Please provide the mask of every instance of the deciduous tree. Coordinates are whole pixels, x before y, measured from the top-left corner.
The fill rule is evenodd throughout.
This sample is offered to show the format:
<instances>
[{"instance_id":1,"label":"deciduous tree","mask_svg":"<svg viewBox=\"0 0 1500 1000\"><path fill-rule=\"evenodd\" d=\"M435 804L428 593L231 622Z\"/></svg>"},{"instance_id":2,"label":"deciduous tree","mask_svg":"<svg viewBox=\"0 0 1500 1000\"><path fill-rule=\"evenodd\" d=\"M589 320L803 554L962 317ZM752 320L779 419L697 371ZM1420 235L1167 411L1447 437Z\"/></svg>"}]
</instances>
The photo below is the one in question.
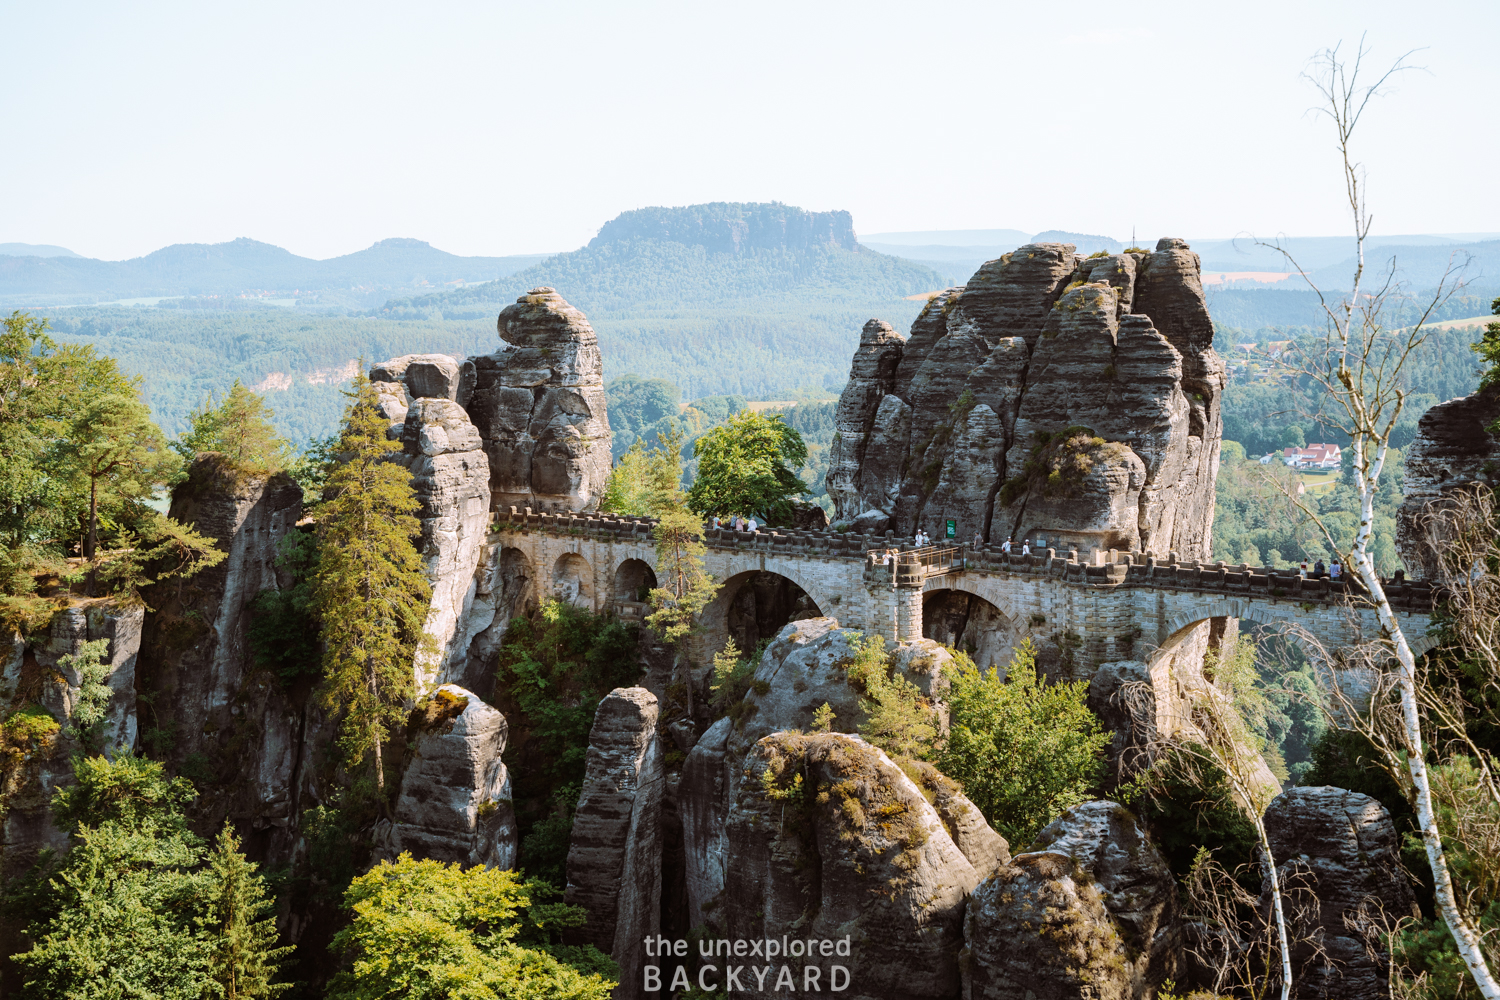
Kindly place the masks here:
<instances>
[{"instance_id":1,"label":"deciduous tree","mask_svg":"<svg viewBox=\"0 0 1500 1000\"><path fill-rule=\"evenodd\" d=\"M688 507L702 515L754 514L766 517L771 525L789 523L793 515L792 499L810 492L793 470L807 462L807 450L800 434L776 415L768 418L747 409L734 414L723 424L702 435L695 444L694 453L698 461L697 474L688 492Z\"/></svg>"}]
</instances>

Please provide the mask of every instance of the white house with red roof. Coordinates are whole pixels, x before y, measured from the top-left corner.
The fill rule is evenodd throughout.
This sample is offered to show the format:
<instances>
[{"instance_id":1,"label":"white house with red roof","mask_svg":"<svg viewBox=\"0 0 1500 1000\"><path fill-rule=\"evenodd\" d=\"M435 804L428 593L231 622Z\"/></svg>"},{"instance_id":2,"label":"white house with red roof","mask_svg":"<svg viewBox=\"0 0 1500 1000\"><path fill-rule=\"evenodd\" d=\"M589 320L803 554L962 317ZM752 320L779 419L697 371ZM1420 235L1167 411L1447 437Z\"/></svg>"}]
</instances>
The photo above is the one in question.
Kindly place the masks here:
<instances>
[{"instance_id":1,"label":"white house with red roof","mask_svg":"<svg viewBox=\"0 0 1500 1000\"><path fill-rule=\"evenodd\" d=\"M1287 466L1299 469L1338 469L1341 465L1341 449L1339 445L1328 443L1313 443L1304 448L1290 447L1283 449L1283 461Z\"/></svg>"}]
</instances>

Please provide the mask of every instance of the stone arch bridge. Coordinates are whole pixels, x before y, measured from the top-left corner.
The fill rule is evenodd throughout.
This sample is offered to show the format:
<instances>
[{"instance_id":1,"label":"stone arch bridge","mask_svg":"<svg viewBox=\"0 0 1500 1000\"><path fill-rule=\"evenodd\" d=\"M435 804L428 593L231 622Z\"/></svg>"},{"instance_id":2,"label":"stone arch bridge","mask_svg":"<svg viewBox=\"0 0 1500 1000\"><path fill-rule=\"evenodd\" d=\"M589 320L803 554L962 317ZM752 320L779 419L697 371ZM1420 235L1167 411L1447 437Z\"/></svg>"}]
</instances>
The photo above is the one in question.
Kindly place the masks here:
<instances>
[{"instance_id":1,"label":"stone arch bridge","mask_svg":"<svg viewBox=\"0 0 1500 1000\"><path fill-rule=\"evenodd\" d=\"M848 627L901 639L927 637L972 648L980 662L998 662L1012 644L1026 635L1065 651L1070 668L1089 674L1098 663L1120 660L1154 661L1207 622L1210 646L1239 620L1300 629L1332 652L1380 633L1374 611L1352 599L1349 581L1307 580L1271 569L1191 562L1121 552L1007 554L992 546L916 550L889 537L827 531L777 529L753 533L711 528L705 532L705 569L724 585L704 615L705 627L690 655L701 665L732 636L747 650L797 617L828 615ZM606 515L536 513L512 508L494 515L488 540L492 555L529 583L531 598L551 593L594 610L610 609L628 618L644 615L646 591L657 584L652 519ZM1432 599L1430 585L1405 581L1399 573L1385 587L1408 639L1419 656L1433 644L1427 635Z\"/></svg>"}]
</instances>

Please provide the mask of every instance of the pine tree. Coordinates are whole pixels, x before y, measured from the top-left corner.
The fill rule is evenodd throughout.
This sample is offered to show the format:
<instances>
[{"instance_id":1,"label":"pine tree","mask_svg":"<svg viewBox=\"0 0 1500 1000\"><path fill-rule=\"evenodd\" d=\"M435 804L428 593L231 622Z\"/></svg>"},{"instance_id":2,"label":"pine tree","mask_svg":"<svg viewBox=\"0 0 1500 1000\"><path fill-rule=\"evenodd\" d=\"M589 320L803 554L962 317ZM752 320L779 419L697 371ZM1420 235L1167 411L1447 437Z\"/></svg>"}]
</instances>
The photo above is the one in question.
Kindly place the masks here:
<instances>
[{"instance_id":1,"label":"pine tree","mask_svg":"<svg viewBox=\"0 0 1500 1000\"><path fill-rule=\"evenodd\" d=\"M276 945L278 938L271 900L267 899L264 879L256 873L257 866L246 859L229 823L225 823L209 856L208 880L211 886L203 915L197 921L209 938L209 965L212 977L221 986L221 1000L241 1000L273 996L289 988L289 984L273 984L281 961L295 949Z\"/></svg>"},{"instance_id":2,"label":"pine tree","mask_svg":"<svg viewBox=\"0 0 1500 1000\"><path fill-rule=\"evenodd\" d=\"M190 430L171 446L190 462L198 453L215 452L223 454L233 465L243 470L269 473L285 469L291 460L290 445L276 431L270 420L275 415L261 397L236 379L224 399L216 406L207 401L190 418Z\"/></svg>"},{"instance_id":3,"label":"pine tree","mask_svg":"<svg viewBox=\"0 0 1500 1000\"><path fill-rule=\"evenodd\" d=\"M88 500L83 555L92 560L98 547L99 509L103 503L144 499L152 495L158 486L172 484L180 470L181 460L167 448L163 434L151 420L148 409L135 393L109 393L90 400L73 414L61 450L68 471L87 484Z\"/></svg>"},{"instance_id":4,"label":"pine tree","mask_svg":"<svg viewBox=\"0 0 1500 1000\"><path fill-rule=\"evenodd\" d=\"M356 377L337 450L345 460L328 476L326 497L316 513L321 556L314 580L314 606L323 624L325 704L344 713L339 743L349 765L355 768L373 753L376 789L384 797L383 747L392 727L401 723L413 684L413 662L423 637L423 625L431 591L413 540L420 532L410 471L389 459L400 446L386 438L388 422L378 411L376 394L363 374Z\"/></svg>"}]
</instances>

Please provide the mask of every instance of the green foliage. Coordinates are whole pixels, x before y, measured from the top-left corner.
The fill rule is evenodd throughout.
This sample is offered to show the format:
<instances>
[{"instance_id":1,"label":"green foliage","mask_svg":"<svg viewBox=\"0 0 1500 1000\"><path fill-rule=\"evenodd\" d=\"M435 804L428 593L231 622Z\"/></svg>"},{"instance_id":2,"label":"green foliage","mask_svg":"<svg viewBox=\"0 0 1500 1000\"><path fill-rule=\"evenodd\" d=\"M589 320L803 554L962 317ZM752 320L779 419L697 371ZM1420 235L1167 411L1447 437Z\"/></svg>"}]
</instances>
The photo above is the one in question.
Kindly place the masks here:
<instances>
[{"instance_id":1,"label":"green foliage","mask_svg":"<svg viewBox=\"0 0 1500 1000\"><path fill-rule=\"evenodd\" d=\"M793 470L807 461L807 449L799 434L778 415L767 417L747 410L736 414L698 440L693 448L699 469L688 494L688 507L702 515L752 514L766 517L771 525L791 522L793 509L790 500L810 492Z\"/></svg>"},{"instance_id":2,"label":"green foliage","mask_svg":"<svg viewBox=\"0 0 1500 1000\"><path fill-rule=\"evenodd\" d=\"M1235 799L1223 769L1204 763L1205 751L1194 749L1184 751L1170 749L1151 775L1143 775L1121 790L1120 799L1130 805L1152 833L1153 840L1178 878L1187 877L1200 851L1206 851L1229 872L1247 872L1248 890L1259 892L1260 871L1246 867L1255 861L1259 835ZM1184 776L1192 771L1197 780L1187 780Z\"/></svg>"},{"instance_id":3,"label":"green foliage","mask_svg":"<svg viewBox=\"0 0 1500 1000\"><path fill-rule=\"evenodd\" d=\"M931 753L937 734L935 713L930 703L913 683L896 671L883 637L877 634L864 637L851 637L850 643L854 656L845 666L848 681L861 695L861 710L864 717L858 728L861 736L894 758L923 759Z\"/></svg>"},{"instance_id":4,"label":"green foliage","mask_svg":"<svg viewBox=\"0 0 1500 1000\"><path fill-rule=\"evenodd\" d=\"M62 466L83 485L89 497L83 555L92 558L97 547L100 508L151 498L159 488L172 485L181 477L181 458L169 449L164 436L151 420L148 410L135 392L114 392L89 399L70 415L59 450Z\"/></svg>"},{"instance_id":5,"label":"green foliage","mask_svg":"<svg viewBox=\"0 0 1500 1000\"><path fill-rule=\"evenodd\" d=\"M658 587L650 590L649 599L653 611L646 618L647 625L667 643L677 643L696 629L698 615L714 598L720 586L704 569L703 559L706 549L702 542L702 525L697 515L684 511L670 511L663 514L653 529L656 544Z\"/></svg>"},{"instance_id":6,"label":"green foliage","mask_svg":"<svg viewBox=\"0 0 1500 1000\"><path fill-rule=\"evenodd\" d=\"M113 692L106 682L112 668L105 660L109 647L108 640L82 642L77 653L59 657L59 668L65 674L70 671L76 672L80 678L79 691L66 735L78 742L86 751L96 753L104 748L99 746L100 728L106 717Z\"/></svg>"},{"instance_id":7,"label":"green foliage","mask_svg":"<svg viewBox=\"0 0 1500 1000\"><path fill-rule=\"evenodd\" d=\"M413 663L423 643L423 626L431 590L413 541L420 532L410 471L386 458L400 446L386 438L387 422L376 409L377 398L366 377L359 375L352 393L338 450L348 458L328 478L328 496L316 512L320 557L314 574L312 608L322 624L325 705L342 713L339 745L350 768L359 766L373 753L376 790L384 793L385 767L382 750L393 728L403 723L413 681Z\"/></svg>"},{"instance_id":8,"label":"green foliage","mask_svg":"<svg viewBox=\"0 0 1500 1000\"><path fill-rule=\"evenodd\" d=\"M712 662L712 678L710 684L710 710L715 720L731 714L749 692L759 658L759 654L748 657L744 657L731 636L723 650L714 655Z\"/></svg>"},{"instance_id":9,"label":"green foliage","mask_svg":"<svg viewBox=\"0 0 1500 1000\"><path fill-rule=\"evenodd\" d=\"M638 438L614 465L600 500L600 511L628 515L658 517L669 511L680 509L682 504L681 485L682 466L680 433L672 428L665 431L658 444L648 452L642 440Z\"/></svg>"},{"instance_id":10,"label":"green foliage","mask_svg":"<svg viewBox=\"0 0 1500 1000\"><path fill-rule=\"evenodd\" d=\"M291 586L282 589L261 591L251 603L247 636L252 656L259 667L276 672L283 684L290 685L303 676L320 676L320 626L313 609L313 584L319 565L318 535L310 532L292 531L280 542L276 563L292 574Z\"/></svg>"},{"instance_id":11,"label":"green foliage","mask_svg":"<svg viewBox=\"0 0 1500 1000\"><path fill-rule=\"evenodd\" d=\"M820 732L832 732L836 721L836 713L826 701L822 706L815 710L813 718L813 730Z\"/></svg>"},{"instance_id":12,"label":"green foliage","mask_svg":"<svg viewBox=\"0 0 1500 1000\"><path fill-rule=\"evenodd\" d=\"M279 947L273 903L268 897L264 880L256 874L258 868L241 854L239 842L227 821L209 853L207 874L208 892L196 922L208 940L210 969L222 1000L273 996L291 987L287 984L273 984L281 962L293 952L292 946Z\"/></svg>"},{"instance_id":13,"label":"green foliage","mask_svg":"<svg viewBox=\"0 0 1500 1000\"><path fill-rule=\"evenodd\" d=\"M1480 388L1487 388L1500 382L1500 322L1493 322L1486 325L1480 340L1471 345L1471 349L1479 356L1485 367L1480 376ZM1491 312L1500 316L1500 296L1491 303Z\"/></svg>"},{"instance_id":14,"label":"green foliage","mask_svg":"<svg viewBox=\"0 0 1500 1000\"><path fill-rule=\"evenodd\" d=\"M509 731L505 760L512 776L514 801L521 841L518 865L534 877L543 878L562 888L572 814L585 773L589 734L599 702L614 688L634 685L642 672L637 652L639 629L606 614L599 614L551 599L530 614L513 618L509 625L496 667L496 704L506 715Z\"/></svg>"},{"instance_id":15,"label":"green foliage","mask_svg":"<svg viewBox=\"0 0 1500 1000\"><path fill-rule=\"evenodd\" d=\"M957 652L949 694L950 735L932 761L940 771L958 781L992 826L1014 845L1028 844L1047 822L1070 806L1086 800L1102 769L1102 751L1110 738L1086 706L1087 682L1044 683L1035 666L1035 650L1027 641L1017 648L1002 680L997 671L979 670L965 654Z\"/></svg>"},{"instance_id":16,"label":"green foliage","mask_svg":"<svg viewBox=\"0 0 1500 1000\"><path fill-rule=\"evenodd\" d=\"M292 458L290 444L277 433L271 421L274 414L261 397L244 386L239 379L235 379L222 401L215 407L211 397L188 417L189 429L171 446L188 461L205 452L222 453L238 470L260 473L273 473L286 468Z\"/></svg>"},{"instance_id":17,"label":"green foliage","mask_svg":"<svg viewBox=\"0 0 1500 1000\"><path fill-rule=\"evenodd\" d=\"M1269 464L1222 461L1217 483L1212 549L1213 558L1235 564L1246 561L1253 566L1270 565L1285 569L1289 563L1329 561L1336 555L1315 523L1290 502L1283 491L1296 492L1299 475L1276 460ZM1403 498L1404 456L1392 447L1376 494L1373 553L1378 571L1387 576L1403 566L1394 545L1396 517ZM1352 465L1346 454L1343 475L1332 488L1301 499L1311 501L1331 531L1340 550L1349 551L1359 519L1358 495L1352 479Z\"/></svg>"},{"instance_id":18,"label":"green foliage","mask_svg":"<svg viewBox=\"0 0 1500 1000\"><path fill-rule=\"evenodd\" d=\"M1486 943L1485 954L1492 967L1500 955L1493 938L1500 927L1500 845L1495 832L1500 829L1500 807L1485 789L1483 776L1472 760L1460 755L1430 769L1434 807L1454 888ZM1403 928L1398 943L1399 958L1415 981L1411 995L1424 998L1475 997L1479 996L1445 923L1440 917L1417 921ZM1425 852L1419 834L1410 830L1404 836L1403 855L1420 859Z\"/></svg>"},{"instance_id":19,"label":"green foliage","mask_svg":"<svg viewBox=\"0 0 1500 1000\"><path fill-rule=\"evenodd\" d=\"M557 998L561 1000L606 1000L618 979L618 968L591 946L567 949L547 942L554 930L581 922L577 908L533 903L546 887L522 880L516 872L414 860L405 852L394 862L384 861L354 881L344 897L353 921L336 935L332 947L349 958L349 970L339 974L330 986L329 1000L372 1000L383 997L426 998Z\"/></svg>"},{"instance_id":20,"label":"green foliage","mask_svg":"<svg viewBox=\"0 0 1500 1000\"><path fill-rule=\"evenodd\" d=\"M12 958L23 973L26 996L42 998L95 998L138 997L147 1000L200 1000L203 996L249 998L272 996L283 988L271 982L289 949L276 947L274 924L266 915L265 886L226 829L211 853L187 828L183 808L194 793L183 779L167 780L159 763L127 755L111 761L103 757L75 758L76 784L54 796L54 816L73 833L70 849L52 873L45 891L32 893L38 903L27 933L34 946Z\"/></svg>"}]
</instances>

